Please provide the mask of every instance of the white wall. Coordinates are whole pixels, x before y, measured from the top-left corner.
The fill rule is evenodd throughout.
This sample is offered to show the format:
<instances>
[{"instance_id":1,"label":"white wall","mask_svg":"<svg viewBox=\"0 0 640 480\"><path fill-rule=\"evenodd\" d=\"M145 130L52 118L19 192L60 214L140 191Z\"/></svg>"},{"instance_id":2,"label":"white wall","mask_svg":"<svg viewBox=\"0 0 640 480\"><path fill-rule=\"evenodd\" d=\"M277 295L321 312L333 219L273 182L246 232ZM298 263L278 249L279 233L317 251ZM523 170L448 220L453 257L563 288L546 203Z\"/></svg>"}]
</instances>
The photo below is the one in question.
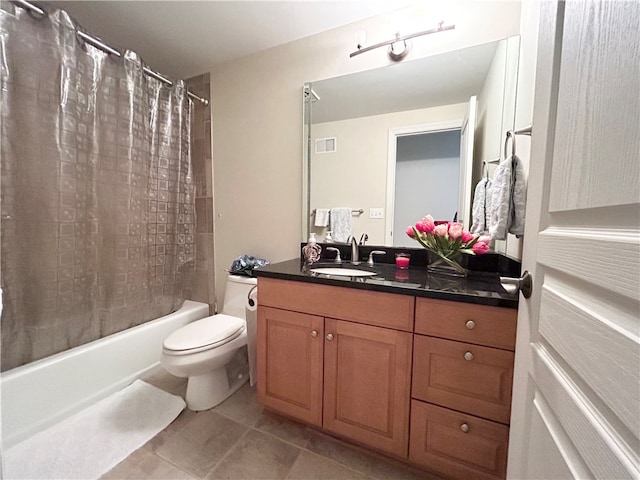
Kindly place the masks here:
<instances>
[{"instance_id":1,"label":"white wall","mask_svg":"<svg viewBox=\"0 0 640 480\"><path fill-rule=\"evenodd\" d=\"M538 2L525 0L522 4L521 25L521 36L516 103L515 110L515 128L521 128L532 123L533 117L533 111L537 55L539 11L540 7ZM522 162L527 176L530 168L530 155L531 137L523 135L517 135L517 154ZM506 254L518 259L522 258L522 239L518 239L509 233L506 242ZM535 136L535 125L533 131Z\"/></svg>"},{"instance_id":2,"label":"white wall","mask_svg":"<svg viewBox=\"0 0 640 480\"><path fill-rule=\"evenodd\" d=\"M369 208L386 208L387 165L389 129L424 124L434 124L455 121L461 122L468 107L465 103L371 116L312 125L312 146L316 138L337 137L337 149L335 153L316 154L312 151L311 160L311 211L315 208L348 207L365 210L363 214L353 217L353 231L357 238L363 233L367 233L369 237L369 244L382 245L385 239L385 219L369 219ZM317 232L319 240L323 238L326 229L316 227L311 230ZM457 187L458 179L454 181Z\"/></svg>"},{"instance_id":3,"label":"white wall","mask_svg":"<svg viewBox=\"0 0 640 480\"><path fill-rule=\"evenodd\" d=\"M500 43L496 51L494 58L478 98L477 123L474 151L474 158L481 160L491 160L500 157L503 134L503 121L502 108L505 91L505 71L507 47L507 41ZM474 170L474 187L481 175L481 167ZM491 167L490 174L492 174L496 164ZM500 109L490 107L500 105ZM482 164L478 162L478 167Z\"/></svg>"},{"instance_id":4,"label":"white wall","mask_svg":"<svg viewBox=\"0 0 640 480\"><path fill-rule=\"evenodd\" d=\"M325 32L217 66L211 72L212 125L215 226L216 283L219 300L225 284L223 277L232 260L244 252L267 258L272 262L298 257L301 237L302 197L302 83L379 67L391 63L384 47L349 59L349 53L355 49L354 34L360 30L366 30L369 44L389 39L394 34L393 24L408 32L425 30L442 18L455 22L455 30L413 40L413 49L405 61L520 34L520 2L460 0L440 3L425 1L420 6L392 15L383 15ZM435 5L440 5L437 15L433 11Z\"/></svg>"}]
</instances>

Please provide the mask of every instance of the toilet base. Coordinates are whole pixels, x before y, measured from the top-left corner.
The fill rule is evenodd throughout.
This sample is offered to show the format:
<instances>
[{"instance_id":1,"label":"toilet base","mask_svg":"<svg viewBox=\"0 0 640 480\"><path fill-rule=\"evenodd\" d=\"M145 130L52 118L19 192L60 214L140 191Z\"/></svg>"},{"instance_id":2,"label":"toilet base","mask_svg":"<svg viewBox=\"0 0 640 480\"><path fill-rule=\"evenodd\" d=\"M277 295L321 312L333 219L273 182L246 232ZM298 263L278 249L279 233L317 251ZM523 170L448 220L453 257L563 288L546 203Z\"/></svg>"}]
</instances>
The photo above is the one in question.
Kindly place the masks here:
<instances>
[{"instance_id":1,"label":"toilet base","mask_svg":"<svg viewBox=\"0 0 640 480\"><path fill-rule=\"evenodd\" d=\"M189 377L185 399L188 409L194 411L201 411L210 409L221 403L236 391L249 380L249 375L244 373L233 379L231 385L227 374L227 370L224 366L211 372L201 375Z\"/></svg>"}]
</instances>

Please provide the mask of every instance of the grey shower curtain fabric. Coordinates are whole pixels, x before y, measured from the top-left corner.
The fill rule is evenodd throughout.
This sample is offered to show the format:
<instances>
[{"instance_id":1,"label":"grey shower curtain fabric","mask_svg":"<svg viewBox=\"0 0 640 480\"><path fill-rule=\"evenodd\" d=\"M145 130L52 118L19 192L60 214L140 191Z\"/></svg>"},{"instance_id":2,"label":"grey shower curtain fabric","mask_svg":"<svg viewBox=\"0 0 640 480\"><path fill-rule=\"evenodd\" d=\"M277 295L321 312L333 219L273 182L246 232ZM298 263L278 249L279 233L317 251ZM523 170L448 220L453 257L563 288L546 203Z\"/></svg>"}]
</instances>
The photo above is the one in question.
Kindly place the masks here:
<instances>
[{"instance_id":1,"label":"grey shower curtain fabric","mask_svg":"<svg viewBox=\"0 0 640 480\"><path fill-rule=\"evenodd\" d=\"M0 5L1 258L3 301L1 327L3 371L97 339L172 312L179 307L190 291L195 259L195 210L190 157L191 104L181 81L171 88L144 74L142 61L134 52L126 51L120 59L84 43L75 33L76 22L64 12L44 5L48 15L40 18L3 0Z\"/></svg>"}]
</instances>

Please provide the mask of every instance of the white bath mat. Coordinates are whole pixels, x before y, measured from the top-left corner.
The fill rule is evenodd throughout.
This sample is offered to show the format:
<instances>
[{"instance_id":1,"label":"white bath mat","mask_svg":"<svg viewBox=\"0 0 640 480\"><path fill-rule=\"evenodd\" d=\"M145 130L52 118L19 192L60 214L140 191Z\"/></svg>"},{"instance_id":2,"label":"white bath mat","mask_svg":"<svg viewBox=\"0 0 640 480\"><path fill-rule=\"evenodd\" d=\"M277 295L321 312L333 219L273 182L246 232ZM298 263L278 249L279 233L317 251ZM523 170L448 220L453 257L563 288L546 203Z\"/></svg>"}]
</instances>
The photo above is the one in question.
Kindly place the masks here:
<instances>
[{"instance_id":1,"label":"white bath mat","mask_svg":"<svg viewBox=\"0 0 640 480\"><path fill-rule=\"evenodd\" d=\"M185 407L184 400L137 379L131 385L40 433L8 449L3 455L4 478L9 480L20 479L97 479L116 465L171 423Z\"/></svg>"}]
</instances>

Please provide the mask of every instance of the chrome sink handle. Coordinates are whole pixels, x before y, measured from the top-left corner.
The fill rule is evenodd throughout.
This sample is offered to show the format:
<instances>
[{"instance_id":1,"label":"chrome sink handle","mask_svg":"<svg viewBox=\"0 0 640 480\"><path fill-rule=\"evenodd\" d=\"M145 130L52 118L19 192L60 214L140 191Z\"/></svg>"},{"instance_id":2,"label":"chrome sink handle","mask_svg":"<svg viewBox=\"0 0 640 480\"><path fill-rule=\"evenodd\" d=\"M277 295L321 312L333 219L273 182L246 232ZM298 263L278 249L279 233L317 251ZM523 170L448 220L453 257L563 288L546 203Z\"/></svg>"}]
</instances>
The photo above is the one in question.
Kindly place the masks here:
<instances>
[{"instance_id":1,"label":"chrome sink handle","mask_svg":"<svg viewBox=\"0 0 640 480\"><path fill-rule=\"evenodd\" d=\"M326 249L324 250L330 251L334 251L336 252L336 256L334 260L334 263L338 263L338 264L342 263L340 252L341 251L337 248L333 247L326 247Z\"/></svg>"},{"instance_id":2,"label":"chrome sink handle","mask_svg":"<svg viewBox=\"0 0 640 480\"><path fill-rule=\"evenodd\" d=\"M375 250L370 253L367 263L370 266L374 266L374 255L382 255L386 254L386 251L376 250Z\"/></svg>"}]
</instances>

